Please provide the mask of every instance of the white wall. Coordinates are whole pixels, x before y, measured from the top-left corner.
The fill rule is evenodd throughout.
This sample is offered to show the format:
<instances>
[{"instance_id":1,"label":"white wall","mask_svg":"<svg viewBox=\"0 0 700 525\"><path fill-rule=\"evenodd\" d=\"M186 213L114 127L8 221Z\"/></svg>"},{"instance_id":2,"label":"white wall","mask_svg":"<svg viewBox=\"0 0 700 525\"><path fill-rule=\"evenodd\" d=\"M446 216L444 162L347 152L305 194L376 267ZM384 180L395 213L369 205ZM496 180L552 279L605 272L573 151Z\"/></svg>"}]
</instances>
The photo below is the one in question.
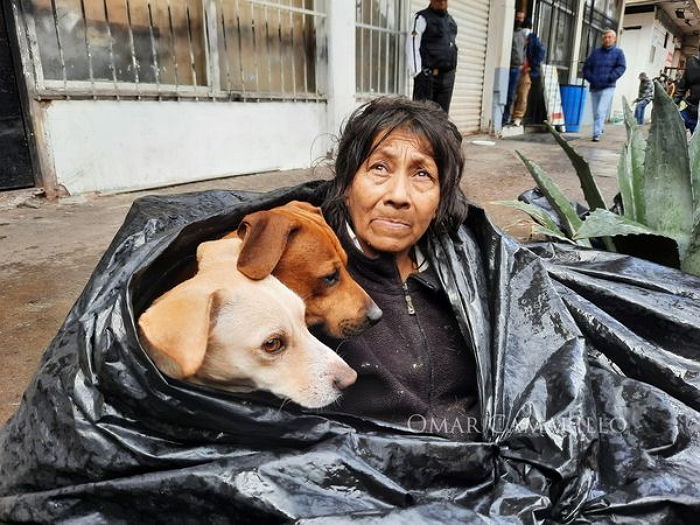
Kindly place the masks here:
<instances>
[{"instance_id":1,"label":"white wall","mask_svg":"<svg viewBox=\"0 0 700 525\"><path fill-rule=\"evenodd\" d=\"M619 40L619 45L626 55L627 69L624 75L617 83L612 109L613 114L617 111L622 111L622 96L626 97L630 103L637 97L639 84L638 73L645 72L652 78L658 75L665 66L671 64L668 60L669 52L673 53L674 49L673 36L669 35L666 47L664 45L666 30L655 18L654 13L626 14L624 22L624 27L637 26L642 26L641 29L628 30L624 31ZM648 105L645 115L648 120L650 117L652 105ZM652 61L652 45L655 49Z\"/></svg>"},{"instance_id":2,"label":"white wall","mask_svg":"<svg viewBox=\"0 0 700 525\"><path fill-rule=\"evenodd\" d=\"M482 129L500 133L502 116L507 98L513 21L515 13L515 0L491 0L489 23L489 32L487 48L482 109Z\"/></svg>"},{"instance_id":3,"label":"white wall","mask_svg":"<svg viewBox=\"0 0 700 525\"><path fill-rule=\"evenodd\" d=\"M146 188L246 173L308 167L325 152L326 103L234 103L203 101L155 101L59 100L51 103L45 114L45 127L55 165L56 179L72 194L87 192Z\"/></svg>"}]
</instances>

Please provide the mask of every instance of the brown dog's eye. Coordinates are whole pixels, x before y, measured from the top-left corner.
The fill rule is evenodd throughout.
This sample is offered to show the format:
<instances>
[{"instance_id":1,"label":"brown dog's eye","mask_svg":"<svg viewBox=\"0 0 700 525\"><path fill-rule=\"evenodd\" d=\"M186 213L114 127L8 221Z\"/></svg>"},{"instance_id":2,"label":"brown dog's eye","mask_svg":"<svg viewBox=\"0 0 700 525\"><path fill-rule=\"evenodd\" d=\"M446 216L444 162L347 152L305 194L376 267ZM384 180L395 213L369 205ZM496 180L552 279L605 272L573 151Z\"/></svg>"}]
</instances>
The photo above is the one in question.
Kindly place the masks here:
<instances>
[{"instance_id":1,"label":"brown dog's eye","mask_svg":"<svg viewBox=\"0 0 700 525\"><path fill-rule=\"evenodd\" d=\"M262 350L266 352L271 354L279 352L285 348L285 345L283 339L279 337L272 337L263 342L262 346Z\"/></svg>"},{"instance_id":2,"label":"brown dog's eye","mask_svg":"<svg viewBox=\"0 0 700 525\"><path fill-rule=\"evenodd\" d=\"M339 272L336 268L332 273L322 277L322 281L329 286L331 286L335 284L339 281Z\"/></svg>"}]
</instances>

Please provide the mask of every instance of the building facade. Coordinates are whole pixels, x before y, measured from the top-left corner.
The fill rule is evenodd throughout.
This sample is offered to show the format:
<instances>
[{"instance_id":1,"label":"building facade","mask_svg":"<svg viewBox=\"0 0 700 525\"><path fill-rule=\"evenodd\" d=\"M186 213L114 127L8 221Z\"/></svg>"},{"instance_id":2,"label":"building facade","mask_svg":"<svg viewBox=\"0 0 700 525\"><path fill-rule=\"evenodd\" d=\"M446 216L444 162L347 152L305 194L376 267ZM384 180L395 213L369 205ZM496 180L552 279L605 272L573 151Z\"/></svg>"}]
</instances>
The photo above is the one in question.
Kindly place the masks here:
<instances>
[{"instance_id":1,"label":"building facade","mask_svg":"<svg viewBox=\"0 0 700 525\"><path fill-rule=\"evenodd\" d=\"M3 47L13 58L31 174L20 182L0 174L0 187L40 186L76 193L147 188L239 174L307 167L328 156L343 121L356 106L374 96L411 93L412 86L405 69L404 42L415 12L427 6L427 0L13 0L7 0L2 7L9 31ZM509 37L506 31L489 34L491 0L450 0L449 11L458 23L459 66L450 116L465 135L488 128L488 102L492 83L486 70L488 42Z\"/></svg>"}]
</instances>

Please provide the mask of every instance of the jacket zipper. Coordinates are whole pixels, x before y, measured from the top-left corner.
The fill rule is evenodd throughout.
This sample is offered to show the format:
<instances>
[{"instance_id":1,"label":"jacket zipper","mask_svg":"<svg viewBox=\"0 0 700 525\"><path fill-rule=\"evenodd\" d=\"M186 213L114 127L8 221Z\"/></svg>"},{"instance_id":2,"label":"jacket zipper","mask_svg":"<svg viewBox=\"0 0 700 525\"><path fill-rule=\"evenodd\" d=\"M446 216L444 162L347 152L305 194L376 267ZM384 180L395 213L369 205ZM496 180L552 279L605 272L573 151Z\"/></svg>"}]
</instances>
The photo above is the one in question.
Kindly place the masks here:
<instances>
[{"instance_id":1,"label":"jacket zipper","mask_svg":"<svg viewBox=\"0 0 700 525\"><path fill-rule=\"evenodd\" d=\"M408 291L407 283L403 282L402 284L406 303L407 305L407 310L409 315L415 315L415 309L413 305L412 299Z\"/></svg>"}]
</instances>

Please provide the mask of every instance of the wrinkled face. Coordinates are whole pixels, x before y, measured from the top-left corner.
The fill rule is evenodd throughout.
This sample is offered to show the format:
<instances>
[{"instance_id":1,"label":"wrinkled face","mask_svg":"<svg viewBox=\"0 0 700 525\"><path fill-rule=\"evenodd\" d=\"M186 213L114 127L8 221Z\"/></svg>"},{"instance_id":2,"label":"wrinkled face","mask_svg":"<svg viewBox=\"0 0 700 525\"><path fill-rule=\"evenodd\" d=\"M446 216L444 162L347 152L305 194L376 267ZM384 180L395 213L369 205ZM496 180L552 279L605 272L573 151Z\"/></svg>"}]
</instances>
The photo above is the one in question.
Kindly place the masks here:
<instances>
[{"instance_id":1,"label":"wrinkled face","mask_svg":"<svg viewBox=\"0 0 700 525\"><path fill-rule=\"evenodd\" d=\"M429 6L433 9L439 11L446 11L448 7L448 0L431 0Z\"/></svg>"},{"instance_id":2,"label":"wrinkled face","mask_svg":"<svg viewBox=\"0 0 700 525\"><path fill-rule=\"evenodd\" d=\"M338 399L342 389L354 383L356 374L335 352L315 338L307 329L304 319L304 305L299 297L273 277L269 276L259 281L238 282L232 289L217 291L218 308L212 320L206 356L202 365L193 379L197 382L228 390L254 389L268 391L284 399L289 399L305 407L318 408L332 403Z\"/></svg>"},{"instance_id":3,"label":"wrinkled face","mask_svg":"<svg viewBox=\"0 0 700 525\"><path fill-rule=\"evenodd\" d=\"M603 47L608 48L614 45L616 41L616 37L615 33L611 32L607 32L602 35L601 40Z\"/></svg>"},{"instance_id":4,"label":"wrinkled face","mask_svg":"<svg viewBox=\"0 0 700 525\"><path fill-rule=\"evenodd\" d=\"M440 192L438 168L432 156L431 149L426 140L406 130L399 128L386 137L359 168L347 193L346 202L354 230L365 252L372 257L380 253L390 253L404 257L427 230L435 216L440 202ZM375 143L381 139L381 132Z\"/></svg>"}]
</instances>

